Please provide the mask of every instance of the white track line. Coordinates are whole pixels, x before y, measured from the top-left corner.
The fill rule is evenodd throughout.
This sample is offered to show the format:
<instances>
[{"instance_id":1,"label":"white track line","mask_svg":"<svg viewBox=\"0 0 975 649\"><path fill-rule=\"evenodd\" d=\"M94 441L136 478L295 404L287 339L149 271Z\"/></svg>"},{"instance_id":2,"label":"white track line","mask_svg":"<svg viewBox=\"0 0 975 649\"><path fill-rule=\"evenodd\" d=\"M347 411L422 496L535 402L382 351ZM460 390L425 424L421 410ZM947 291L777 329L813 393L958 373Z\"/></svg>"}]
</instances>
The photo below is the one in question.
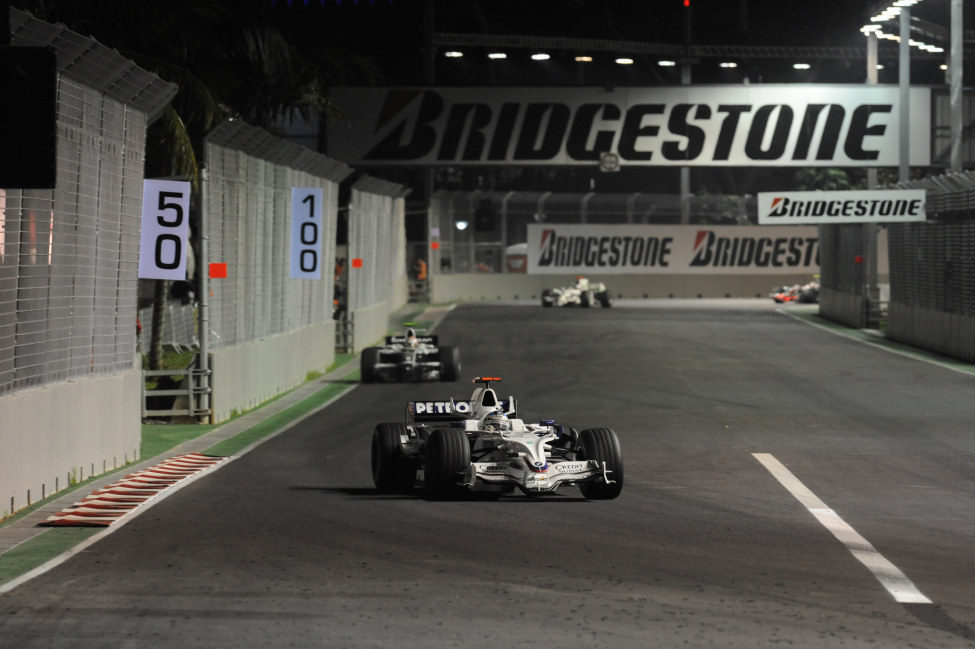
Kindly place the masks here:
<instances>
[{"instance_id":1,"label":"white track line","mask_svg":"<svg viewBox=\"0 0 975 649\"><path fill-rule=\"evenodd\" d=\"M828 530L842 543L846 546L853 556L868 568L889 593L900 603L928 604L932 603L896 566L880 554L873 546L812 492L793 474L772 455L765 453L753 453L754 457Z\"/></svg>"}]
</instances>

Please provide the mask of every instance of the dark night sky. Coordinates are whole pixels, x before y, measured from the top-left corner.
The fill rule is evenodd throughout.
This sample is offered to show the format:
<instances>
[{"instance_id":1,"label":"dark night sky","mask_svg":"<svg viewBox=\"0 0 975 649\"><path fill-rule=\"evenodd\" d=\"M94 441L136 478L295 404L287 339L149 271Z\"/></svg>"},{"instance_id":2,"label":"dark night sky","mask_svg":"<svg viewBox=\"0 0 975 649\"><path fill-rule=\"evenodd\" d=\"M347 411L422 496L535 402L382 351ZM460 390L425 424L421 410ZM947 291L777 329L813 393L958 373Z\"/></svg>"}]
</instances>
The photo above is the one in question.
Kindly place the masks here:
<instances>
[{"instance_id":1,"label":"dark night sky","mask_svg":"<svg viewBox=\"0 0 975 649\"><path fill-rule=\"evenodd\" d=\"M684 0L434 0L434 28L435 32L570 37L680 44L684 37ZM320 39L378 60L384 73L383 85L408 85L424 83L422 51L424 24L423 0L298 0L273 0L272 15L280 24L304 38ZM858 29L869 19L868 11L878 5L872 0L692 0L692 41L699 44L722 45L839 46L864 47L865 39ZM437 85L586 85L606 83L629 85L679 83L679 71L659 69L655 57L636 57L636 65L625 69L612 63L611 54L593 53L597 60L582 72L570 57L582 52L552 51L553 59L543 64L529 61L529 50L510 50L507 61L487 63L484 49L466 48L464 59L435 59ZM865 64L861 61L822 60L808 72L798 73L791 68L793 60L739 59L738 71L719 70L716 59L698 61L694 73L694 82L739 83L747 76L751 82L863 82ZM914 83L941 83L943 76L937 70L940 60L918 58L913 64ZM912 11L930 21L945 24L948 0L925 0ZM897 82L893 57L881 73L881 82Z\"/></svg>"}]
</instances>

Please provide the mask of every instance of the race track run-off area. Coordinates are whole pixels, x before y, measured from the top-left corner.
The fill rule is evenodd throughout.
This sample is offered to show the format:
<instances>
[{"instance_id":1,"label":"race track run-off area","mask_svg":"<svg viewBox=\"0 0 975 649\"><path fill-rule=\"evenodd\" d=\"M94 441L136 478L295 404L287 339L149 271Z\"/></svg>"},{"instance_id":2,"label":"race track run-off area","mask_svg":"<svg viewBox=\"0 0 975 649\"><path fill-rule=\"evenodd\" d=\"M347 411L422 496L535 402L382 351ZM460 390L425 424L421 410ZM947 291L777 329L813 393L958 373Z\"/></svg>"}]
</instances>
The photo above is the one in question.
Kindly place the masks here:
<instances>
[{"instance_id":1,"label":"race track run-off area","mask_svg":"<svg viewBox=\"0 0 975 649\"><path fill-rule=\"evenodd\" d=\"M846 338L777 312L770 301L647 301L589 309L491 304L457 307L436 329L442 343L460 346L463 378L455 383L362 384L328 407L169 497L68 561L0 597L0 647L613 647L975 647L975 377ZM626 470L623 492L617 500L587 501L572 487L554 497L445 500L376 492L370 474L370 436L378 422L402 422L406 401L467 397L474 376L498 376L498 396L514 395L525 420L554 419L577 428L610 427L620 436Z\"/></svg>"}]
</instances>

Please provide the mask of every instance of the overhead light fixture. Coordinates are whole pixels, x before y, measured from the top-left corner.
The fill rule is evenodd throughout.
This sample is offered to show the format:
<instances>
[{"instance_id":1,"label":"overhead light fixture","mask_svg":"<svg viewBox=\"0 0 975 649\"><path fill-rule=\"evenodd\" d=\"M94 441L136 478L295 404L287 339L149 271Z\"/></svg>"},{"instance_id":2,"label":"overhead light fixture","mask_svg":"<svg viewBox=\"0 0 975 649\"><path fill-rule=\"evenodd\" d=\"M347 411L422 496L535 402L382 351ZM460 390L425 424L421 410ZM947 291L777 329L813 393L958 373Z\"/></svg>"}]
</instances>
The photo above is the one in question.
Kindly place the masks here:
<instances>
[{"instance_id":1,"label":"overhead light fixture","mask_svg":"<svg viewBox=\"0 0 975 649\"><path fill-rule=\"evenodd\" d=\"M499 60L507 58L507 54L502 52L492 52L488 54L488 58L494 60Z\"/></svg>"},{"instance_id":2,"label":"overhead light fixture","mask_svg":"<svg viewBox=\"0 0 975 649\"><path fill-rule=\"evenodd\" d=\"M945 71L949 69L949 66L946 64L942 64L939 66L940 70Z\"/></svg>"},{"instance_id":3,"label":"overhead light fixture","mask_svg":"<svg viewBox=\"0 0 975 649\"><path fill-rule=\"evenodd\" d=\"M621 57L615 59L615 63L622 65L632 65L634 62L633 58Z\"/></svg>"},{"instance_id":4,"label":"overhead light fixture","mask_svg":"<svg viewBox=\"0 0 975 649\"><path fill-rule=\"evenodd\" d=\"M877 70L883 70L885 66L882 64L877 64L876 67Z\"/></svg>"},{"instance_id":5,"label":"overhead light fixture","mask_svg":"<svg viewBox=\"0 0 975 649\"><path fill-rule=\"evenodd\" d=\"M536 53L531 55L531 59L537 61L543 61L548 60L551 58L549 54L545 53Z\"/></svg>"},{"instance_id":6,"label":"overhead light fixture","mask_svg":"<svg viewBox=\"0 0 975 649\"><path fill-rule=\"evenodd\" d=\"M577 62L592 62L594 57L586 55L580 55L582 56L578 56L574 57L574 61Z\"/></svg>"},{"instance_id":7,"label":"overhead light fixture","mask_svg":"<svg viewBox=\"0 0 975 649\"><path fill-rule=\"evenodd\" d=\"M445 57L450 58L459 58L463 57L463 53L459 51L446 51L444 54Z\"/></svg>"},{"instance_id":8,"label":"overhead light fixture","mask_svg":"<svg viewBox=\"0 0 975 649\"><path fill-rule=\"evenodd\" d=\"M469 224L468 221L458 220L455 224L456 229L462 231L466 230Z\"/></svg>"},{"instance_id":9,"label":"overhead light fixture","mask_svg":"<svg viewBox=\"0 0 975 649\"><path fill-rule=\"evenodd\" d=\"M725 62L720 62L719 65L722 68L737 68L738 64L735 62L727 61L723 61Z\"/></svg>"},{"instance_id":10,"label":"overhead light fixture","mask_svg":"<svg viewBox=\"0 0 975 649\"><path fill-rule=\"evenodd\" d=\"M660 60L657 62L659 66L664 67L674 67L676 66L676 62L672 60Z\"/></svg>"},{"instance_id":11,"label":"overhead light fixture","mask_svg":"<svg viewBox=\"0 0 975 649\"><path fill-rule=\"evenodd\" d=\"M807 70L811 68L811 65L807 63L795 63L794 65L793 63L793 68L797 70Z\"/></svg>"}]
</instances>

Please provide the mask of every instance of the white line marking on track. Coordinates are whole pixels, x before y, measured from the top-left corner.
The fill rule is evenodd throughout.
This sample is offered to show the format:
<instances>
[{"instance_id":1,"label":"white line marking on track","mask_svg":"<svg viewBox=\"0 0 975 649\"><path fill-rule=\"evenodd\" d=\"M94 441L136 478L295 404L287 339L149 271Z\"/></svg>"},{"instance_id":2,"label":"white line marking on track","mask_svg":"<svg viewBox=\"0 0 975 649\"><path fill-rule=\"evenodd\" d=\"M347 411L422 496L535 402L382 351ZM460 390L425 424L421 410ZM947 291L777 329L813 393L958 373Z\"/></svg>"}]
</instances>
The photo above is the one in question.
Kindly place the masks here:
<instances>
[{"instance_id":1,"label":"white line marking on track","mask_svg":"<svg viewBox=\"0 0 975 649\"><path fill-rule=\"evenodd\" d=\"M846 546L853 556L868 568L889 593L900 603L927 604L932 603L910 580L907 576L881 554L863 537L822 501L793 474L772 455L767 453L753 453L754 457L829 531L842 543Z\"/></svg>"}]
</instances>

